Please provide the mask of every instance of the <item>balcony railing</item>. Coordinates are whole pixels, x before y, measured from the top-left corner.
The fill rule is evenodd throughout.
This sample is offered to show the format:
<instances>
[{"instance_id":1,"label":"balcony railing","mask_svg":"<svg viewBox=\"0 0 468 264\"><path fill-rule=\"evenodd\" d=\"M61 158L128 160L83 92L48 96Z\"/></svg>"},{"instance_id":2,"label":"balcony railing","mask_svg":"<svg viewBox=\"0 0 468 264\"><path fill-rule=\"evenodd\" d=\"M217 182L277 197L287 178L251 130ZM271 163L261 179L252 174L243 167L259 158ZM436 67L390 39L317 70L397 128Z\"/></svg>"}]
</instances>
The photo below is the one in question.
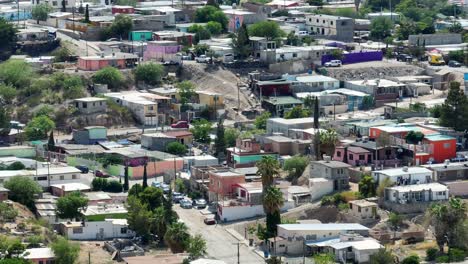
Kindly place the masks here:
<instances>
[{"instance_id":1,"label":"balcony railing","mask_svg":"<svg viewBox=\"0 0 468 264\"><path fill-rule=\"evenodd\" d=\"M433 146L430 144L412 144L406 143L406 140L392 136L390 136L390 142L392 145L396 145L408 150L413 151L416 153L424 153L433 154Z\"/></svg>"}]
</instances>

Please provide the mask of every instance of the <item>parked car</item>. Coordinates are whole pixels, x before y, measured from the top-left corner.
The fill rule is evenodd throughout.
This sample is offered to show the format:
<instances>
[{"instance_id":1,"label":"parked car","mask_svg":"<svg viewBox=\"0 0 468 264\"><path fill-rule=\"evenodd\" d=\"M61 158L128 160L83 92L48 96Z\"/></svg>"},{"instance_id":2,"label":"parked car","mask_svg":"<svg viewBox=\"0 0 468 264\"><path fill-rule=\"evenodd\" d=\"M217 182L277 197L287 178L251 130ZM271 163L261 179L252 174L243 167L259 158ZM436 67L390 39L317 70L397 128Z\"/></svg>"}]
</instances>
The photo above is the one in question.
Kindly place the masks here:
<instances>
[{"instance_id":1,"label":"parked car","mask_svg":"<svg viewBox=\"0 0 468 264\"><path fill-rule=\"evenodd\" d=\"M98 177L103 178L107 178L111 176L105 172L104 172L100 170L96 170L95 172L95 176Z\"/></svg>"},{"instance_id":2,"label":"parked car","mask_svg":"<svg viewBox=\"0 0 468 264\"><path fill-rule=\"evenodd\" d=\"M401 53L403 54L399 54L397 57L397 61L410 62L414 59L413 58L411 55L405 54Z\"/></svg>"},{"instance_id":3,"label":"parked car","mask_svg":"<svg viewBox=\"0 0 468 264\"><path fill-rule=\"evenodd\" d=\"M166 184L162 183L160 187L163 191L164 194L168 194L170 191L170 186Z\"/></svg>"},{"instance_id":4,"label":"parked car","mask_svg":"<svg viewBox=\"0 0 468 264\"><path fill-rule=\"evenodd\" d=\"M167 65L165 66L172 65L179 65L179 62L170 60L171 61L167 61L163 62L163 65Z\"/></svg>"},{"instance_id":5,"label":"parked car","mask_svg":"<svg viewBox=\"0 0 468 264\"><path fill-rule=\"evenodd\" d=\"M328 62L327 62L324 64L326 68L327 67L338 67L342 66L342 64L341 60L332 60Z\"/></svg>"},{"instance_id":6,"label":"parked car","mask_svg":"<svg viewBox=\"0 0 468 264\"><path fill-rule=\"evenodd\" d=\"M181 207L182 208L187 209L191 209L192 207L192 203L188 200L186 199L182 199L184 200L180 200L179 203Z\"/></svg>"},{"instance_id":7,"label":"parked car","mask_svg":"<svg viewBox=\"0 0 468 264\"><path fill-rule=\"evenodd\" d=\"M171 128L184 128L188 129L189 127L189 125L187 121L179 121L173 124L171 124Z\"/></svg>"},{"instance_id":8,"label":"parked car","mask_svg":"<svg viewBox=\"0 0 468 264\"><path fill-rule=\"evenodd\" d=\"M310 34L306 31L299 31L297 35L300 36L307 36Z\"/></svg>"},{"instance_id":9,"label":"parked car","mask_svg":"<svg viewBox=\"0 0 468 264\"><path fill-rule=\"evenodd\" d=\"M216 220L212 217L207 217L204 219L204 223L207 225L214 225L216 224Z\"/></svg>"},{"instance_id":10,"label":"parked car","mask_svg":"<svg viewBox=\"0 0 468 264\"><path fill-rule=\"evenodd\" d=\"M183 55L182 58L182 60L192 60L192 56L188 55Z\"/></svg>"},{"instance_id":11,"label":"parked car","mask_svg":"<svg viewBox=\"0 0 468 264\"><path fill-rule=\"evenodd\" d=\"M75 167L81 171L81 173L87 173L89 172L89 168L86 166L82 165L79 165Z\"/></svg>"},{"instance_id":12,"label":"parked car","mask_svg":"<svg viewBox=\"0 0 468 264\"><path fill-rule=\"evenodd\" d=\"M173 193L173 197L172 199L174 203L178 203L182 200L184 199L184 195L182 193L174 192Z\"/></svg>"},{"instance_id":13,"label":"parked car","mask_svg":"<svg viewBox=\"0 0 468 264\"><path fill-rule=\"evenodd\" d=\"M198 63L209 63L211 62L211 58L206 56L207 55L202 55L200 56L195 58L195 61Z\"/></svg>"},{"instance_id":14,"label":"parked car","mask_svg":"<svg viewBox=\"0 0 468 264\"><path fill-rule=\"evenodd\" d=\"M197 200L196 201L195 199L194 204L197 209L202 209L206 208L207 204L207 201L204 199L199 199Z\"/></svg>"},{"instance_id":15,"label":"parked car","mask_svg":"<svg viewBox=\"0 0 468 264\"><path fill-rule=\"evenodd\" d=\"M457 61L453 60L451 60L448 62L448 66L451 67L460 67L463 65Z\"/></svg>"}]
</instances>

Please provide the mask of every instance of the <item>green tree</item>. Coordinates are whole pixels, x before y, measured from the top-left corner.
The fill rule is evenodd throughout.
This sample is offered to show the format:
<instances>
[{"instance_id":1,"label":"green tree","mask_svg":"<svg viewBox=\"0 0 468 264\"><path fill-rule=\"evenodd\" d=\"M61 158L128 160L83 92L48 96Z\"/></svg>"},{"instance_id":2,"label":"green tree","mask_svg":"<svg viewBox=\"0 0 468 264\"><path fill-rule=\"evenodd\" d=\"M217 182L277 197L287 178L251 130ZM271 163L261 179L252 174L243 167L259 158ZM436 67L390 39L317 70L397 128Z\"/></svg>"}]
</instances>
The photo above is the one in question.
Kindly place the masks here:
<instances>
[{"instance_id":1,"label":"green tree","mask_svg":"<svg viewBox=\"0 0 468 264\"><path fill-rule=\"evenodd\" d=\"M292 109L284 114L284 118L287 119L291 119L309 117L310 115L310 114L309 110L301 108L303 107L299 105L292 108Z\"/></svg>"},{"instance_id":2,"label":"green tree","mask_svg":"<svg viewBox=\"0 0 468 264\"><path fill-rule=\"evenodd\" d=\"M269 187L273 186L274 178L279 176L281 168L279 163L274 157L270 156L264 156L261 160L256 163L256 167L258 168L257 173L260 177L261 177L262 181L263 190L265 190Z\"/></svg>"},{"instance_id":3,"label":"green tree","mask_svg":"<svg viewBox=\"0 0 468 264\"><path fill-rule=\"evenodd\" d=\"M49 117L45 116L37 116L39 117L34 117L27 125L25 128L25 132L29 140L34 140L47 138L47 133L51 131L55 128L55 123Z\"/></svg>"},{"instance_id":4,"label":"green tree","mask_svg":"<svg viewBox=\"0 0 468 264\"><path fill-rule=\"evenodd\" d=\"M54 260L56 264L72 264L77 263L77 262L79 255L80 248L79 244L70 241L65 238L61 237L59 237L52 243L51 247L53 251L55 256L55 260Z\"/></svg>"},{"instance_id":5,"label":"green tree","mask_svg":"<svg viewBox=\"0 0 468 264\"><path fill-rule=\"evenodd\" d=\"M400 41L403 40L407 40L409 36L409 35L416 34L417 32L417 27L415 22L410 19L406 18L402 18L400 22L400 24L397 30L397 36Z\"/></svg>"},{"instance_id":6,"label":"green tree","mask_svg":"<svg viewBox=\"0 0 468 264\"><path fill-rule=\"evenodd\" d=\"M147 178L148 180L147 171L148 162L146 162L144 166L144 168L142 180L142 188L144 189L148 187Z\"/></svg>"},{"instance_id":7,"label":"green tree","mask_svg":"<svg viewBox=\"0 0 468 264\"><path fill-rule=\"evenodd\" d=\"M187 104L192 102L192 100L196 93L195 92L195 86L192 82L188 81L184 81L182 82L181 82L176 85L178 94L180 98L180 101L182 105L181 109L187 106Z\"/></svg>"},{"instance_id":8,"label":"green tree","mask_svg":"<svg viewBox=\"0 0 468 264\"><path fill-rule=\"evenodd\" d=\"M245 24L241 24L243 25L238 29L236 33L232 34L231 40L231 47L232 47L235 54L237 56L241 59L245 59L249 56L251 52L251 48L249 36L247 28Z\"/></svg>"},{"instance_id":9,"label":"green tree","mask_svg":"<svg viewBox=\"0 0 468 264\"><path fill-rule=\"evenodd\" d=\"M374 106L374 101L372 97L368 95L367 95L363 97L362 102L362 107L361 105L362 110L368 110Z\"/></svg>"},{"instance_id":10,"label":"green tree","mask_svg":"<svg viewBox=\"0 0 468 264\"><path fill-rule=\"evenodd\" d=\"M119 36L121 40L123 37L127 37L129 33L133 28L133 21L131 17L127 15L119 14L117 15L116 15L114 20L111 26L111 31L114 36Z\"/></svg>"},{"instance_id":11,"label":"green tree","mask_svg":"<svg viewBox=\"0 0 468 264\"><path fill-rule=\"evenodd\" d=\"M334 59L339 60L343 60L344 56L343 51L342 49L335 49L333 50L332 50L331 54Z\"/></svg>"},{"instance_id":12,"label":"green tree","mask_svg":"<svg viewBox=\"0 0 468 264\"><path fill-rule=\"evenodd\" d=\"M435 261L438 253L438 249L436 248L430 248L426 250L426 260L429 261Z\"/></svg>"},{"instance_id":13,"label":"green tree","mask_svg":"<svg viewBox=\"0 0 468 264\"><path fill-rule=\"evenodd\" d=\"M122 192L123 188L123 185L119 182L116 180L109 180L104 190L102 191L114 193L118 193Z\"/></svg>"},{"instance_id":14,"label":"green tree","mask_svg":"<svg viewBox=\"0 0 468 264\"><path fill-rule=\"evenodd\" d=\"M7 170L22 170L26 169L25 165L22 163L18 161L17 161L15 162L14 162L7 166Z\"/></svg>"},{"instance_id":15,"label":"green tree","mask_svg":"<svg viewBox=\"0 0 468 264\"><path fill-rule=\"evenodd\" d=\"M383 198L384 196L385 188L390 187L393 185L393 184L390 179L391 178L385 178L382 182L378 183L378 185L376 193L378 197Z\"/></svg>"},{"instance_id":16,"label":"green tree","mask_svg":"<svg viewBox=\"0 0 468 264\"><path fill-rule=\"evenodd\" d=\"M359 191L363 197L367 198L372 197L374 197L376 194L376 184L372 176L370 175L364 175L359 182Z\"/></svg>"},{"instance_id":17,"label":"green tree","mask_svg":"<svg viewBox=\"0 0 468 264\"><path fill-rule=\"evenodd\" d=\"M386 38L390 36L391 36L391 32L393 28L393 23L389 18L383 17L379 17L373 20L372 19L370 30L370 37L373 39L382 41Z\"/></svg>"},{"instance_id":18,"label":"green tree","mask_svg":"<svg viewBox=\"0 0 468 264\"><path fill-rule=\"evenodd\" d=\"M407 135L405 137L406 142L410 144L417 144L423 140L424 138L424 134L418 131L409 131Z\"/></svg>"},{"instance_id":19,"label":"green tree","mask_svg":"<svg viewBox=\"0 0 468 264\"><path fill-rule=\"evenodd\" d=\"M211 130L212 124L208 121L204 119L200 119L202 120L195 121L193 124L193 128L189 130L193 133L194 140L201 143L210 143L211 139L209 134Z\"/></svg>"},{"instance_id":20,"label":"green tree","mask_svg":"<svg viewBox=\"0 0 468 264\"><path fill-rule=\"evenodd\" d=\"M215 149L215 154L219 159L224 158L225 152L226 152L226 148L225 131L222 118L220 118L218 122L216 130Z\"/></svg>"},{"instance_id":21,"label":"green tree","mask_svg":"<svg viewBox=\"0 0 468 264\"><path fill-rule=\"evenodd\" d=\"M153 218L152 216L153 222L152 220L151 226L152 232L156 234L159 238L163 238L166 232L167 227L167 223L165 217L166 216L164 207L160 206L153 211ZM159 240L162 242L162 239Z\"/></svg>"},{"instance_id":22,"label":"green tree","mask_svg":"<svg viewBox=\"0 0 468 264\"><path fill-rule=\"evenodd\" d=\"M213 35L218 35L222 33L223 29L223 27L221 23L214 21L210 21L206 24L205 28Z\"/></svg>"},{"instance_id":23,"label":"green tree","mask_svg":"<svg viewBox=\"0 0 468 264\"><path fill-rule=\"evenodd\" d=\"M198 56L205 54L210 50L209 46L206 44L197 44L199 45L195 45L194 48L193 52Z\"/></svg>"},{"instance_id":24,"label":"green tree","mask_svg":"<svg viewBox=\"0 0 468 264\"><path fill-rule=\"evenodd\" d=\"M284 170L288 172L288 180L292 181L294 185L295 184L297 183L297 179L302 175L305 169L309 163L309 158L304 156L295 156L293 157L285 160L284 164L283 169Z\"/></svg>"},{"instance_id":25,"label":"green tree","mask_svg":"<svg viewBox=\"0 0 468 264\"><path fill-rule=\"evenodd\" d=\"M8 198L11 200L27 206L27 207L32 208L34 207L34 203L35 195L42 193L42 188L35 181L28 177L18 176L17 177L13 177L4 183L5 188L9 189Z\"/></svg>"},{"instance_id":26,"label":"green tree","mask_svg":"<svg viewBox=\"0 0 468 264\"><path fill-rule=\"evenodd\" d=\"M277 22L271 21L262 21L256 23L249 26L248 29L249 36L265 37L269 40L277 40L282 37L286 36L285 32L281 30Z\"/></svg>"},{"instance_id":27,"label":"green tree","mask_svg":"<svg viewBox=\"0 0 468 264\"><path fill-rule=\"evenodd\" d=\"M15 220L15 219L18 215L18 211L13 207L5 203L0 203L0 224L3 225L3 223L7 222L11 222Z\"/></svg>"},{"instance_id":28,"label":"green tree","mask_svg":"<svg viewBox=\"0 0 468 264\"><path fill-rule=\"evenodd\" d=\"M463 131L468 129L468 100L460 88L460 83L456 82L451 82L449 88L448 95L440 110L440 117L439 119L440 125L447 127L451 127L458 131Z\"/></svg>"},{"instance_id":29,"label":"green tree","mask_svg":"<svg viewBox=\"0 0 468 264\"><path fill-rule=\"evenodd\" d=\"M283 194L280 189L272 186L269 186L263 194L262 199L264 209L266 216L266 225L267 233L269 237L273 237L277 235L277 225L281 223L280 208L284 205L284 201Z\"/></svg>"},{"instance_id":30,"label":"green tree","mask_svg":"<svg viewBox=\"0 0 468 264\"><path fill-rule=\"evenodd\" d=\"M92 76L92 80L96 83L103 84L107 84L110 89L116 89L120 87L123 83L124 81L124 77L122 73L117 69L109 66L102 69L98 71Z\"/></svg>"},{"instance_id":31,"label":"green tree","mask_svg":"<svg viewBox=\"0 0 468 264\"><path fill-rule=\"evenodd\" d=\"M140 193L145 189L139 184L137 183L135 184L130 188L128 192L128 196L133 196L138 198Z\"/></svg>"},{"instance_id":32,"label":"green tree","mask_svg":"<svg viewBox=\"0 0 468 264\"><path fill-rule=\"evenodd\" d=\"M228 23L228 19L226 15L219 8L212 6L207 5L202 8L198 8L195 13L195 22L202 23L204 23L212 21L220 23L222 26L223 30L226 30L227 28Z\"/></svg>"},{"instance_id":33,"label":"green tree","mask_svg":"<svg viewBox=\"0 0 468 264\"><path fill-rule=\"evenodd\" d=\"M225 131L224 135L226 147L233 147L236 145L236 141L239 136L240 136L240 132L238 129L232 128L226 128Z\"/></svg>"},{"instance_id":34,"label":"green tree","mask_svg":"<svg viewBox=\"0 0 468 264\"><path fill-rule=\"evenodd\" d=\"M307 0L307 3L312 6L323 6L324 4L323 0Z\"/></svg>"},{"instance_id":35,"label":"green tree","mask_svg":"<svg viewBox=\"0 0 468 264\"><path fill-rule=\"evenodd\" d=\"M339 138L338 134L335 130L331 129L327 129L325 132L321 132L319 135L320 139L320 151L325 154L329 156L332 156L334 152L336 144L338 144L339 140Z\"/></svg>"},{"instance_id":36,"label":"green tree","mask_svg":"<svg viewBox=\"0 0 468 264\"><path fill-rule=\"evenodd\" d=\"M175 141L177 142L172 142L168 144L166 148L166 152L168 152L168 153L180 156L185 154L187 151L187 147L183 144L179 142Z\"/></svg>"},{"instance_id":37,"label":"green tree","mask_svg":"<svg viewBox=\"0 0 468 264\"><path fill-rule=\"evenodd\" d=\"M420 263L420 259L419 256L415 255L412 255L407 257L400 263L403 264L418 264Z\"/></svg>"},{"instance_id":38,"label":"green tree","mask_svg":"<svg viewBox=\"0 0 468 264\"><path fill-rule=\"evenodd\" d=\"M39 23L39 21L46 21L48 17L48 14L53 11L53 8L47 3L43 3L36 5L32 8L31 12L32 18L36 20L37 22L38 25Z\"/></svg>"},{"instance_id":39,"label":"green tree","mask_svg":"<svg viewBox=\"0 0 468 264\"><path fill-rule=\"evenodd\" d=\"M107 179L97 177L92 180L91 185L93 191L102 191L106 189L108 184Z\"/></svg>"},{"instance_id":40,"label":"green tree","mask_svg":"<svg viewBox=\"0 0 468 264\"><path fill-rule=\"evenodd\" d=\"M143 204L137 197L133 196L129 196L127 200L127 208L128 212L127 214L127 218L129 229L133 230L137 235L142 237L145 240L147 240L150 234L151 222L152 213L148 209L147 205Z\"/></svg>"},{"instance_id":41,"label":"green tree","mask_svg":"<svg viewBox=\"0 0 468 264\"><path fill-rule=\"evenodd\" d=\"M391 212L389 215L388 219L387 221L390 226L393 231L394 229L394 239L396 239L396 231L401 227L403 223L403 219L402 216L397 213Z\"/></svg>"},{"instance_id":42,"label":"green tree","mask_svg":"<svg viewBox=\"0 0 468 264\"><path fill-rule=\"evenodd\" d=\"M326 254L324 253L320 254L317 254L313 256L314 263L317 264L334 264L335 262L335 257L333 254L329 253Z\"/></svg>"},{"instance_id":43,"label":"green tree","mask_svg":"<svg viewBox=\"0 0 468 264\"><path fill-rule=\"evenodd\" d=\"M12 86L18 89L26 88L30 86L32 80L36 77L31 65L22 60L11 59L7 61L0 64L0 80L4 83Z\"/></svg>"},{"instance_id":44,"label":"green tree","mask_svg":"<svg viewBox=\"0 0 468 264\"><path fill-rule=\"evenodd\" d=\"M70 60L71 54L70 50L66 47L60 47L52 52L52 54L54 57L54 62L65 62Z\"/></svg>"},{"instance_id":45,"label":"green tree","mask_svg":"<svg viewBox=\"0 0 468 264\"><path fill-rule=\"evenodd\" d=\"M189 235L187 226L184 223L180 222L175 222L168 226L168 227L166 232L164 236L164 240L169 247L173 253L180 253L184 251L188 248L190 240L190 235Z\"/></svg>"},{"instance_id":46,"label":"green tree","mask_svg":"<svg viewBox=\"0 0 468 264\"><path fill-rule=\"evenodd\" d=\"M185 193L187 188L186 187L183 179L179 178L175 180L175 190L180 193Z\"/></svg>"},{"instance_id":47,"label":"green tree","mask_svg":"<svg viewBox=\"0 0 468 264\"><path fill-rule=\"evenodd\" d=\"M162 189L150 186L149 186L139 193L139 198L141 202L145 205L147 205L148 209L151 211L157 208L158 207L163 205L164 198Z\"/></svg>"},{"instance_id":48,"label":"green tree","mask_svg":"<svg viewBox=\"0 0 468 264\"><path fill-rule=\"evenodd\" d=\"M123 191L126 192L129 190L129 169L128 165L125 165L124 170L124 178Z\"/></svg>"},{"instance_id":49,"label":"green tree","mask_svg":"<svg viewBox=\"0 0 468 264\"><path fill-rule=\"evenodd\" d=\"M48 143L47 146L47 150L50 151L55 151L55 141L53 131L51 131L49 135Z\"/></svg>"},{"instance_id":50,"label":"green tree","mask_svg":"<svg viewBox=\"0 0 468 264\"><path fill-rule=\"evenodd\" d=\"M291 31L287 36L286 44L289 45L293 46L297 46L301 45L301 43L300 38L296 35L294 31Z\"/></svg>"},{"instance_id":51,"label":"green tree","mask_svg":"<svg viewBox=\"0 0 468 264\"><path fill-rule=\"evenodd\" d=\"M190 259L197 259L201 257L206 253L207 247L206 242L200 234L197 234L189 239L189 241L187 251L189 254Z\"/></svg>"},{"instance_id":52,"label":"green tree","mask_svg":"<svg viewBox=\"0 0 468 264\"><path fill-rule=\"evenodd\" d=\"M9 85L0 84L0 102L4 102L6 104L12 104L13 100L14 100L17 94L17 90L13 87Z\"/></svg>"},{"instance_id":53,"label":"green tree","mask_svg":"<svg viewBox=\"0 0 468 264\"><path fill-rule=\"evenodd\" d=\"M448 28L450 29L448 29L450 33L462 33L464 32L464 28L462 26L459 22L457 22L453 24Z\"/></svg>"},{"instance_id":54,"label":"green tree","mask_svg":"<svg viewBox=\"0 0 468 264\"><path fill-rule=\"evenodd\" d=\"M267 120L271 117L271 113L266 111L259 116L255 118L254 124L257 129L260 129L265 130L267 126Z\"/></svg>"},{"instance_id":55,"label":"green tree","mask_svg":"<svg viewBox=\"0 0 468 264\"><path fill-rule=\"evenodd\" d=\"M15 43L16 41L16 33L17 31L13 24L9 22L5 19L3 17L1 18L0 19L0 39L3 41L0 41L0 51L10 51L10 50Z\"/></svg>"},{"instance_id":56,"label":"green tree","mask_svg":"<svg viewBox=\"0 0 468 264\"><path fill-rule=\"evenodd\" d=\"M151 62L149 63L141 64L136 67L135 72L135 77L136 81L141 81L149 85L156 85L160 83L162 78L164 75L164 69L162 65L160 64L156 64Z\"/></svg>"},{"instance_id":57,"label":"green tree","mask_svg":"<svg viewBox=\"0 0 468 264\"><path fill-rule=\"evenodd\" d=\"M370 256L369 264L388 264L395 263L395 258L391 251L389 251L384 248L382 248L376 253Z\"/></svg>"},{"instance_id":58,"label":"green tree","mask_svg":"<svg viewBox=\"0 0 468 264\"><path fill-rule=\"evenodd\" d=\"M11 119L9 109L3 105L1 101L0 102L0 136L5 136L9 134L11 130L10 125L10 121Z\"/></svg>"},{"instance_id":59,"label":"green tree","mask_svg":"<svg viewBox=\"0 0 468 264\"><path fill-rule=\"evenodd\" d=\"M56 205L57 207L56 211L59 218L66 219L71 219L69 220L77 219L82 217L82 211L87 207L88 203L88 199L78 192L72 193L59 198Z\"/></svg>"},{"instance_id":60,"label":"green tree","mask_svg":"<svg viewBox=\"0 0 468 264\"><path fill-rule=\"evenodd\" d=\"M86 23L90 23L89 14L89 6L90 5L86 4L85 9L85 15L84 22Z\"/></svg>"}]
</instances>

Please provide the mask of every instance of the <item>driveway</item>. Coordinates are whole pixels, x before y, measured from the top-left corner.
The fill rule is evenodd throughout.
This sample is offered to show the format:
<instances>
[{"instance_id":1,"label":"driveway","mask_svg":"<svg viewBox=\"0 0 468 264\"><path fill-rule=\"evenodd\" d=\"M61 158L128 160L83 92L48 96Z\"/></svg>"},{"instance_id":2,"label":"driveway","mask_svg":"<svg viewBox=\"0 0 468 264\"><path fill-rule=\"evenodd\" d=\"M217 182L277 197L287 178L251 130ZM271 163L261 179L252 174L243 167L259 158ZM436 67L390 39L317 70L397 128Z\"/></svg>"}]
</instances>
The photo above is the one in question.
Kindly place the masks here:
<instances>
[{"instance_id":1,"label":"driveway","mask_svg":"<svg viewBox=\"0 0 468 264\"><path fill-rule=\"evenodd\" d=\"M198 209L182 209L178 204L174 204L174 209L178 214L180 218L189 228L191 234L201 234L207 243L207 253L208 257L225 261L228 264L238 264L237 255L237 244L238 240L236 239L227 232L223 226L219 225L205 225L203 221L204 217ZM240 244L240 263L245 264L251 264L264 263L263 259L243 244Z\"/></svg>"}]
</instances>

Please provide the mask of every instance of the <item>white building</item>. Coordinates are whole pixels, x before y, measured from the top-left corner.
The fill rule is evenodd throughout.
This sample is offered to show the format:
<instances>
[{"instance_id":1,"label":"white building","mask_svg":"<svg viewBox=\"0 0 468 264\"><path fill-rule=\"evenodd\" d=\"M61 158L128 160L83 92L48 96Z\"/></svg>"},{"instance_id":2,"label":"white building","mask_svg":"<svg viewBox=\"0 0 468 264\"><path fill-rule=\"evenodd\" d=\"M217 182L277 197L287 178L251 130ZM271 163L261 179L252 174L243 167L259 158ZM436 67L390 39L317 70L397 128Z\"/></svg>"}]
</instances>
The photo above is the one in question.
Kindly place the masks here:
<instances>
[{"instance_id":1,"label":"white building","mask_svg":"<svg viewBox=\"0 0 468 264\"><path fill-rule=\"evenodd\" d=\"M449 190L447 186L437 183L429 183L427 184L422 184L399 186L389 187L385 188L384 196L384 200L395 203L404 204L424 202L439 201L449 200Z\"/></svg>"},{"instance_id":2,"label":"white building","mask_svg":"<svg viewBox=\"0 0 468 264\"><path fill-rule=\"evenodd\" d=\"M359 221L363 221L375 219L377 216L377 209L378 207L376 203L367 201L368 200L353 200L355 201L351 201L348 203L350 209L348 213L352 216Z\"/></svg>"},{"instance_id":3,"label":"white building","mask_svg":"<svg viewBox=\"0 0 468 264\"><path fill-rule=\"evenodd\" d=\"M71 240L110 240L116 238L130 238L136 236L134 231L128 229L128 224L126 219L106 219L103 221L85 222L83 226L82 222L69 222L61 223L60 230L62 234Z\"/></svg>"},{"instance_id":4,"label":"white building","mask_svg":"<svg viewBox=\"0 0 468 264\"><path fill-rule=\"evenodd\" d=\"M270 239L270 248L273 248L277 254L296 255L302 254L304 251L304 243L306 244L332 238L338 238L342 235L352 233L358 233L362 235L367 235L369 230L367 227L354 223L333 223L329 224L316 223L312 224L281 224L277 226L277 237L275 240Z\"/></svg>"},{"instance_id":5,"label":"white building","mask_svg":"<svg viewBox=\"0 0 468 264\"><path fill-rule=\"evenodd\" d=\"M312 202L313 201L321 199L324 196L329 194L333 192L334 188L334 185L333 180L324 178L309 178L309 185L311 197Z\"/></svg>"},{"instance_id":6,"label":"white building","mask_svg":"<svg viewBox=\"0 0 468 264\"><path fill-rule=\"evenodd\" d=\"M293 89L304 87L317 88L314 90L307 90L309 91L302 90L302 92L308 92L319 91L324 89L327 90L336 89L340 88L340 81L334 78L326 76L320 75L308 75L304 76L297 76L295 81L293 83ZM294 91L297 92L299 91Z\"/></svg>"},{"instance_id":7,"label":"white building","mask_svg":"<svg viewBox=\"0 0 468 264\"><path fill-rule=\"evenodd\" d=\"M423 184L432 182L432 171L426 168L420 167L408 167L404 167L375 171L372 172L372 175L375 181L380 184L387 178L389 178L391 183L399 185Z\"/></svg>"},{"instance_id":8,"label":"white building","mask_svg":"<svg viewBox=\"0 0 468 264\"><path fill-rule=\"evenodd\" d=\"M48 187L53 184L60 184L79 181L81 176L81 171L74 167L68 166L63 167L59 167L39 168L35 170L0 171L0 185L7 181L13 177L17 176L21 176L30 177L43 187Z\"/></svg>"}]
</instances>

